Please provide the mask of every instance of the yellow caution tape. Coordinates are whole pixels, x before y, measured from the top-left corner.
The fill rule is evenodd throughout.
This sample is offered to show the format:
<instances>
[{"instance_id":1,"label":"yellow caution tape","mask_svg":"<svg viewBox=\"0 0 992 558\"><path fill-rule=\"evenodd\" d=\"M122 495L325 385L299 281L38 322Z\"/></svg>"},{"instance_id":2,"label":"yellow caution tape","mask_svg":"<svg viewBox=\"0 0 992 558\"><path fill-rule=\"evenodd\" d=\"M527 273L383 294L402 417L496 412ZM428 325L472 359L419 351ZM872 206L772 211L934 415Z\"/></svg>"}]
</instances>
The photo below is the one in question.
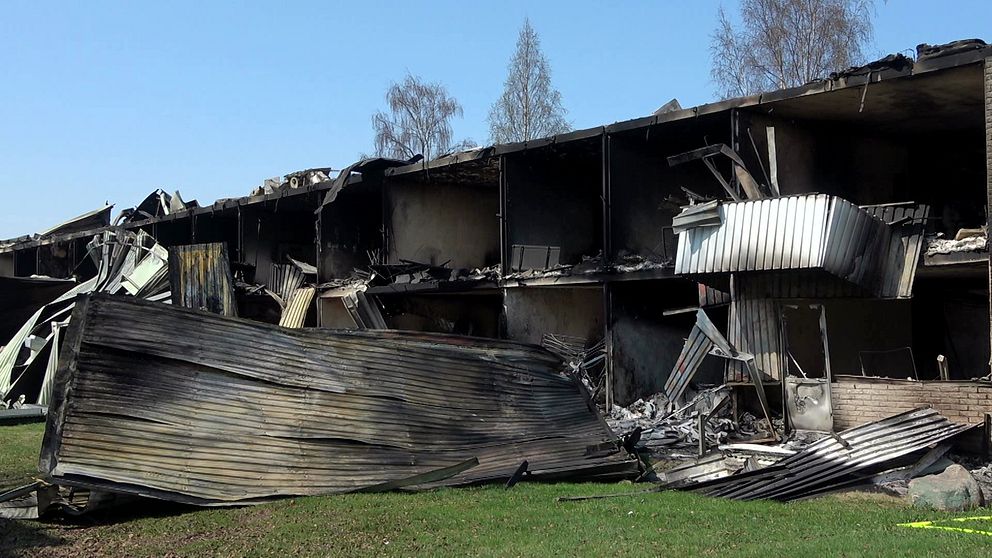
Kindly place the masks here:
<instances>
[{"instance_id":1,"label":"yellow caution tape","mask_svg":"<svg viewBox=\"0 0 992 558\"><path fill-rule=\"evenodd\" d=\"M935 529L955 532L959 532L992 536L992 531L965 528L946 525L941 525L936 521L918 521L920 522L901 523L896 525L904 527L927 529ZM939 520L943 522L987 521L992 520L992 516L979 516L973 517L954 518L945 520Z\"/></svg>"}]
</instances>

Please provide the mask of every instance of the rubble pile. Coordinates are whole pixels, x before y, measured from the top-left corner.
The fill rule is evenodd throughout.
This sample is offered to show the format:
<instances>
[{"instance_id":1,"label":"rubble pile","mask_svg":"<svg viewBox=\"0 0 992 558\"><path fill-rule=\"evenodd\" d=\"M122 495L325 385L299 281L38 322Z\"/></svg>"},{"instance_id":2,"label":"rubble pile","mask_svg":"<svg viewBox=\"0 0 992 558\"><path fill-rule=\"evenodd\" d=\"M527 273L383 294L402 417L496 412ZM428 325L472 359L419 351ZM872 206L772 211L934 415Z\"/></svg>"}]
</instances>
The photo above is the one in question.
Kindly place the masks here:
<instances>
[{"instance_id":1,"label":"rubble pile","mask_svg":"<svg viewBox=\"0 0 992 558\"><path fill-rule=\"evenodd\" d=\"M640 271L663 269L671 266L673 262L669 259L661 260L655 260L646 258L637 254L628 254L620 255L619 262L612 266L613 270L619 273L628 273Z\"/></svg>"},{"instance_id":2,"label":"rubble pile","mask_svg":"<svg viewBox=\"0 0 992 558\"><path fill-rule=\"evenodd\" d=\"M729 390L726 386L717 386L700 392L679 408L671 410L672 404L664 394L659 393L645 400L641 399L626 407L615 406L607 418L607 422L613 430L623 437L638 429L639 433L638 447L651 451L698 447L700 439L699 422L700 415L708 417L704 422L704 437L707 446L716 446L727 442L738 430L736 423L725 416L711 416L715 411L719 411L727 401Z\"/></svg>"},{"instance_id":3,"label":"rubble pile","mask_svg":"<svg viewBox=\"0 0 992 558\"><path fill-rule=\"evenodd\" d=\"M930 256L963 252L980 251L987 249L988 241L988 235L984 228L975 230L974 234L957 234L954 239L944 238L942 233L925 237L925 255Z\"/></svg>"}]
</instances>

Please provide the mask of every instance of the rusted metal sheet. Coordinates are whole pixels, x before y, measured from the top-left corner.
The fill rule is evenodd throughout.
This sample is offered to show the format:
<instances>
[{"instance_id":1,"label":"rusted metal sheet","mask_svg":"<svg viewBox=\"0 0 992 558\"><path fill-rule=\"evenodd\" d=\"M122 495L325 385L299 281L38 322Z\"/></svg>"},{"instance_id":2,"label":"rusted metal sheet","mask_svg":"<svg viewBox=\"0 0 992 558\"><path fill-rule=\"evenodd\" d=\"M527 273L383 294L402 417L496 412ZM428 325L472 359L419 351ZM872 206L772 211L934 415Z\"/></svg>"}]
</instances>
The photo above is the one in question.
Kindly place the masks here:
<instances>
[{"instance_id":1,"label":"rusted metal sheet","mask_svg":"<svg viewBox=\"0 0 992 558\"><path fill-rule=\"evenodd\" d=\"M316 287L301 287L295 290L283 312L280 320L279 325L283 327L294 328L303 328L307 313L310 308L316 293Z\"/></svg>"},{"instance_id":2,"label":"rusted metal sheet","mask_svg":"<svg viewBox=\"0 0 992 558\"><path fill-rule=\"evenodd\" d=\"M405 479L441 470L450 473L474 458L480 464L437 483L451 485L508 479L524 459L529 463L528 478L614 479L628 477L636 470L636 462L614 444L615 438L576 381L560 373L562 361L540 347L505 341L409 332L291 329L172 306L96 294L79 302L66 335L41 457L41 470L59 484L136 494L201 505L236 505L289 496L345 492L399 484ZM602 444L612 451L588 452L588 447Z\"/></svg>"},{"instance_id":3,"label":"rusted metal sheet","mask_svg":"<svg viewBox=\"0 0 992 558\"><path fill-rule=\"evenodd\" d=\"M233 281L225 243L209 243L169 247L169 274L173 304L189 308L200 309L228 316L236 316L237 312Z\"/></svg>"}]
</instances>

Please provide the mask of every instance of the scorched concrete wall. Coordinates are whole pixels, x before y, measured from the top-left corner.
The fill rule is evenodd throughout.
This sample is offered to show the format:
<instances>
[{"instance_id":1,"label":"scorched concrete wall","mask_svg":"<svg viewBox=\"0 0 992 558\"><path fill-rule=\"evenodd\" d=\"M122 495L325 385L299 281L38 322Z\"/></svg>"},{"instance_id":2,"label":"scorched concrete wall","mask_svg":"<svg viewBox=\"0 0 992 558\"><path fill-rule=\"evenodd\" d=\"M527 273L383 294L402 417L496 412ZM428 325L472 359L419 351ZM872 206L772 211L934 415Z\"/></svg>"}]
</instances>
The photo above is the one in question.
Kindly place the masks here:
<instances>
[{"instance_id":1,"label":"scorched concrete wall","mask_svg":"<svg viewBox=\"0 0 992 558\"><path fill-rule=\"evenodd\" d=\"M498 189L439 184L400 183L387 187L387 217L389 225L389 263L398 263L402 259L438 265L450 260L449 268L476 268L499 263L499 194Z\"/></svg>"},{"instance_id":2,"label":"scorched concrete wall","mask_svg":"<svg viewBox=\"0 0 992 558\"><path fill-rule=\"evenodd\" d=\"M540 344L544 333L562 334L579 337L595 342L604 336L604 308L602 288L568 288L556 287L554 288L505 288L504 305L507 334L510 339Z\"/></svg>"}]
</instances>

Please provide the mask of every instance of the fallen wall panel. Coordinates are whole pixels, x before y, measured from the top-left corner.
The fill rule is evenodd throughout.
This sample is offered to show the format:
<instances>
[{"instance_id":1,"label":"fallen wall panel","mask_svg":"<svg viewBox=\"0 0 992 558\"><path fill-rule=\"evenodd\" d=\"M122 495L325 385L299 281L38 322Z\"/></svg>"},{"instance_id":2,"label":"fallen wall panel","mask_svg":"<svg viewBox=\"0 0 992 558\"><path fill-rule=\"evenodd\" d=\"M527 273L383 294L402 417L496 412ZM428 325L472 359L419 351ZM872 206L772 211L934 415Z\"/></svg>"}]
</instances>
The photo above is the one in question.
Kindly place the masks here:
<instances>
[{"instance_id":1,"label":"fallen wall panel","mask_svg":"<svg viewBox=\"0 0 992 558\"><path fill-rule=\"evenodd\" d=\"M295 330L143 301L94 295L79 302L65 336L40 466L56 483L143 495L203 505L231 505L289 496L353 491L454 466L476 457L480 464L442 482L448 485L507 479L525 459L534 478L615 478L629 475L637 466L622 450L606 456L586 449L615 438L575 381L558 374L560 359L539 347L502 341L395 331Z\"/></svg>"}]
</instances>

